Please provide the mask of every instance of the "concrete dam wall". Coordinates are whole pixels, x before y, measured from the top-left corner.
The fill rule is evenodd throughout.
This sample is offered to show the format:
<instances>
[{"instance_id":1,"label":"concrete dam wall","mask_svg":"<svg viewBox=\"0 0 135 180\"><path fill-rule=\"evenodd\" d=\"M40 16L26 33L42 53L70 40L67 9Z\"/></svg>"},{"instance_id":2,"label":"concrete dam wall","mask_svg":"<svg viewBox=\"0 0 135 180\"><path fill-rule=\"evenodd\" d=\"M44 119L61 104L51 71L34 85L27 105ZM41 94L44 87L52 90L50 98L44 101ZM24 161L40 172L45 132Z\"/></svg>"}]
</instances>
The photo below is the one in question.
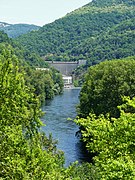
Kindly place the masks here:
<instances>
[{"instance_id":1,"label":"concrete dam wall","mask_svg":"<svg viewBox=\"0 0 135 180\"><path fill-rule=\"evenodd\" d=\"M86 61L82 60L75 62L66 62L52 61L45 61L48 63L52 66L58 70L64 75L71 75L74 69L75 69L79 66L83 64L86 64Z\"/></svg>"}]
</instances>

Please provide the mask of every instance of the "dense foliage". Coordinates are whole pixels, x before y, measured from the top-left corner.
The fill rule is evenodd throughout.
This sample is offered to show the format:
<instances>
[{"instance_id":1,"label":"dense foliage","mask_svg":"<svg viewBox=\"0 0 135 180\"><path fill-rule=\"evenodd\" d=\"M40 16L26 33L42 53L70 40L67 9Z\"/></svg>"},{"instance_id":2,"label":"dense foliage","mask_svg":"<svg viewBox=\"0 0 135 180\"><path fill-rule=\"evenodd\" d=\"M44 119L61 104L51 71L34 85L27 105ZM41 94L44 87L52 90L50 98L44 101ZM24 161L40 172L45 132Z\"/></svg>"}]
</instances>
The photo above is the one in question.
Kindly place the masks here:
<instances>
[{"instance_id":1,"label":"dense foliage","mask_svg":"<svg viewBox=\"0 0 135 180\"><path fill-rule=\"evenodd\" d=\"M129 179L130 180L134 180L135 178L135 113L130 112L126 112L129 107L135 111L135 96L131 101L130 98L126 98L127 103L119 107L120 113L120 117L116 119L117 118L112 118L111 120L103 115L98 116L98 117L94 114L90 114L86 119L82 118L81 118L76 121L78 125L82 126L85 128L81 131L82 135L82 139L86 142L86 146L89 151L95 153L96 155L94 158L94 164L96 167L99 179L111 180L118 179L125 180Z\"/></svg>"},{"instance_id":2,"label":"dense foliage","mask_svg":"<svg viewBox=\"0 0 135 180\"><path fill-rule=\"evenodd\" d=\"M48 167L48 171L57 168L55 162L56 160L60 166L60 158L58 161L58 155L53 149L51 144L48 139L48 144L45 136L37 132L42 123L39 118L42 112L39 110L38 101L30 91L28 87L24 83L24 79L22 73L19 72L19 68L17 64L17 57L13 55L10 51L5 50L1 53L0 58L0 120L0 153L0 177L3 179L39 179L43 177L47 176L47 165Z\"/></svg>"},{"instance_id":3,"label":"dense foliage","mask_svg":"<svg viewBox=\"0 0 135 180\"><path fill-rule=\"evenodd\" d=\"M135 49L135 25L134 27L135 22L135 18L132 19L123 21L114 27L110 30L105 33L100 35L94 38L92 36L74 50L77 55L80 51L83 55L85 55L88 60L87 62L89 66L92 65L93 65L105 60L106 59L110 60L115 58L116 59L123 58L121 57L126 57L134 55Z\"/></svg>"},{"instance_id":4,"label":"dense foliage","mask_svg":"<svg viewBox=\"0 0 135 180\"><path fill-rule=\"evenodd\" d=\"M44 102L46 98L47 99L51 99L55 96L53 95L61 94L63 91L63 82L62 75L55 70L50 68L51 69L42 70L38 69L38 70L27 68L25 69L26 73L25 77L26 83L31 89L31 91L33 91L36 96L38 96L41 102Z\"/></svg>"},{"instance_id":5,"label":"dense foliage","mask_svg":"<svg viewBox=\"0 0 135 180\"><path fill-rule=\"evenodd\" d=\"M8 38L7 34L2 31L0 31L0 43L5 42L10 43L10 39Z\"/></svg>"},{"instance_id":6,"label":"dense foliage","mask_svg":"<svg viewBox=\"0 0 135 180\"><path fill-rule=\"evenodd\" d=\"M13 52L13 48L9 47L6 49L1 49L0 56L0 179L4 180L11 179L17 180L19 179L36 180L40 179L41 180L51 180L55 179L62 180L69 180L71 179L80 180L83 178L84 180L91 179L95 178L95 168L88 164L80 165L75 164L71 165L67 168L64 167L64 157L62 152L57 150L56 144L52 139L51 135L47 138L45 134L40 129L43 124L40 120L42 113L39 107L40 104L38 100L32 92L30 88L26 85L26 81L24 77L26 75L23 69L20 65L19 60ZM59 79L58 77L54 80L56 81ZM38 72L39 74L42 72ZM48 76L45 78L49 78Z\"/></svg>"},{"instance_id":7,"label":"dense foliage","mask_svg":"<svg viewBox=\"0 0 135 180\"><path fill-rule=\"evenodd\" d=\"M39 97L40 101L44 103L45 99L49 99L53 98L55 94L59 94L62 93L63 89L63 84L62 75L54 69L49 67L39 56L34 53L31 53L20 46L19 44L15 43L10 39L8 37L6 34L0 31L0 40L1 38L0 45L0 53L1 53L7 49L9 49L12 53L13 54L17 56L19 60L19 65L25 72L25 78L27 85L28 86L29 86L32 92L38 97ZM38 67L44 67L44 70L43 70ZM39 69L36 70L37 66ZM23 64L23 68L22 66Z\"/></svg>"},{"instance_id":8,"label":"dense foliage","mask_svg":"<svg viewBox=\"0 0 135 180\"><path fill-rule=\"evenodd\" d=\"M47 138L39 129L42 124L39 118L42 114L39 108L39 103L34 94L31 92L29 87L25 85L24 73L22 69L18 67L19 64L18 59L11 49L3 49L0 54L0 129L0 153L1 151L0 158L1 159L0 166L0 175L1 179L46 179L50 180L55 179L64 180L68 180L72 179L76 180L113 179L134 179L135 175L134 169L135 169L134 139L135 139L134 135L135 125L134 121L135 117L135 97L131 101L130 98L126 98L127 103L119 107L121 113L118 119L114 118L110 119L102 115L98 116L92 114L86 119L82 118L77 120L78 125L83 126L82 137L85 142L86 142L88 150L98 154L94 159L94 165L89 164L85 164L77 166L76 164L71 165L67 168L64 168L64 158L62 152L57 151L56 146L51 137ZM134 60L128 60L129 65ZM130 66L131 74L133 66ZM114 62L126 62L125 61L115 61ZM109 63L113 61L102 63L103 64Z\"/></svg>"},{"instance_id":9,"label":"dense foliage","mask_svg":"<svg viewBox=\"0 0 135 180\"><path fill-rule=\"evenodd\" d=\"M12 46L16 55L19 59L19 63L20 62L24 65L29 64L30 66L39 67L48 67L46 63L45 63L43 59L39 58L41 57L37 55L38 54L32 53L28 50L22 47L19 43L15 42L14 43L12 39L8 37L6 33L3 32L5 31L0 31L0 43L4 43L6 47L7 46L9 45ZM2 46L1 44L1 50L2 48L3 44Z\"/></svg>"},{"instance_id":10,"label":"dense foliage","mask_svg":"<svg viewBox=\"0 0 135 180\"><path fill-rule=\"evenodd\" d=\"M90 113L94 113L97 115L109 113L111 117L112 116L116 116L115 117L119 116L119 111L118 113L117 106L121 104L122 104L122 96L130 96L131 98L135 96L135 83L134 85L135 79L135 57L130 57L122 60L118 60L106 61L96 65L89 68L87 73L85 77L85 79L80 95L79 115L83 117L86 117Z\"/></svg>"},{"instance_id":11,"label":"dense foliage","mask_svg":"<svg viewBox=\"0 0 135 180\"><path fill-rule=\"evenodd\" d=\"M14 42L4 33L0 31L0 153L0 179L20 179L35 180L33 179L60 180L87 180L114 179L131 180L135 178L135 116L135 48L134 26L135 22L135 0L93 0L92 2L60 19L39 29L39 31L29 33L19 38ZM54 69L49 67L39 56L44 56L46 60L55 60L66 61L82 59L87 59L87 66L96 64L107 59L126 57L125 59L106 61L94 66L90 67L84 79L84 83L80 95L79 116L76 122L81 128L82 140L86 143L86 147L89 152L94 153L93 164L88 164L78 165L75 163L66 168L64 166L64 157L62 152L57 150L56 144L50 135L48 138L40 129L43 124L40 120L42 113L40 109L40 102L62 92L63 84L61 75ZM84 70L83 66L77 69L75 74L82 75ZM36 67L43 67L47 69L36 69ZM81 83L76 79L76 84ZM23 47L19 43L23 45Z\"/></svg>"},{"instance_id":12,"label":"dense foliage","mask_svg":"<svg viewBox=\"0 0 135 180\"><path fill-rule=\"evenodd\" d=\"M0 30L2 30L9 35L8 36L8 37L13 38L15 38L23 34L29 33L29 32L38 30L40 27L35 25L23 24L9 24L5 23L6 26L2 27L0 27Z\"/></svg>"},{"instance_id":13,"label":"dense foliage","mask_svg":"<svg viewBox=\"0 0 135 180\"><path fill-rule=\"evenodd\" d=\"M135 68L135 57L129 57L125 59L107 61L103 62L97 65L93 66L88 69L80 95L79 115L75 121L80 127L81 138L86 145L87 150L93 155L93 163L95 167L96 171L96 179L103 179L107 180L120 179L124 180L129 179L133 180L135 177L135 146L134 148L135 140L134 134L135 130Z\"/></svg>"},{"instance_id":14,"label":"dense foliage","mask_svg":"<svg viewBox=\"0 0 135 180\"><path fill-rule=\"evenodd\" d=\"M76 10L62 18L50 24L46 25L39 29L39 31L29 33L18 38L17 41L21 43L25 47L30 50L37 53L41 56L45 56L45 60L53 60L68 61L81 59L85 59L88 61L88 65L95 64L106 59L120 58L135 55L135 29L134 22L135 16L135 1L111 0L94 0L88 4L80 9Z\"/></svg>"}]
</instances>

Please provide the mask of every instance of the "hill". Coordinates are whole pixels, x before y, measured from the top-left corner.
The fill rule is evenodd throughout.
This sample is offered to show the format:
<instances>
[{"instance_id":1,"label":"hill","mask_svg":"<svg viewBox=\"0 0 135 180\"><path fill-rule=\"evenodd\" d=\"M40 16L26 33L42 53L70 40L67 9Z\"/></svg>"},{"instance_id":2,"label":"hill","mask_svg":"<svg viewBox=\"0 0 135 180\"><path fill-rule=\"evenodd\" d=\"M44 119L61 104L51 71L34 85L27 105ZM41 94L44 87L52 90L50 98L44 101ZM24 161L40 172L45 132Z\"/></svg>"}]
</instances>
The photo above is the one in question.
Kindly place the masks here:
<instances>
[{"instance_id":1,"label":"hill","mask_svg":"<svg viewBox=\"0 0 135 180\"><path fill-rule=\"evenodd\" d=\"M40 27L35 25L25 24L9 24L4 22L0 22L0 30L2 30L6 33L7 33L10 38L15 38L23 34L25 34L29 32L38 30Z\"/></svg>"},{"instance_id":2,"label":"hill","mask_svg":"<svg viewBox=\"0 0 135 180\"><path fill-rule=\"evenodd\" d=\"M129 56L135 55L135 0L130 1L122 0L93 0L93 1L79 9L76 10L68 14L64 17L40 28L38 31L29 33L25 35L20 36L17 40L19 42L25 47L30 50L37 53L41 56L44 56L46 60L54 60L65 61L84 59L88 60L88 64L94 64L107 59L121 58Z\"/></svg>"},{"instance_id":3,"label":"hill","mask_svg":"<svg viewBox=\"0 0 135 180\"><path fill-rule=\"evenodd\" d=\"M19 69L19 71L24 73L25 84L29 87L34 94L39 98L42 103L46 99L52 99L55 94L59 94L62 92L63 88L63 83L62 76L58 71L53 68L52 68L38 55L27 50L17 43L13 42L13 39L9 38L5 32L1 31L0 32L0 63L4 63L9 60L9 62L12 58L12 63L16 65L16 62ZM44 69L43 70L36 68L39 67L44 67Z\"/></svg>"},{"instance_id":4,"label":"hill","mask_svg":"<svg viewBox=\"0 0 135 180\"><path fill-rule=\"evenodd\" d=\"M9 38L7 34L2 31L0 31L0 45L1 45L3 46L0 46L0 52L2 48L3 49L2 47L6 48L5 47L6 45L7 47L10 46L12 47L14 52L16 55L21 61L23 65L25 64L29 64L30 66L37 67L46 67L48 66L43 60L40 56L34 53L33 53L26 49L18 43L13 41L13 39ZM4 46L3 45L1 44L4 44Z\"/></svg>"}]
</instances>

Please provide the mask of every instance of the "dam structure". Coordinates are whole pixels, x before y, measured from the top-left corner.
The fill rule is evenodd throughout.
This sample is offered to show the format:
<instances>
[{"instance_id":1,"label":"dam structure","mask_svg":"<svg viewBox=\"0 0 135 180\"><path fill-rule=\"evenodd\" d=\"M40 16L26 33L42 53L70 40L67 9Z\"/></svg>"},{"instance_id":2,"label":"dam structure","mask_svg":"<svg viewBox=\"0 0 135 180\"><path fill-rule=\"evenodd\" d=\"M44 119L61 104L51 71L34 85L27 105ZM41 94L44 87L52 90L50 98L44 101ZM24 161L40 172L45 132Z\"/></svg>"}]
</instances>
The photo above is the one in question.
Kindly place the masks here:
<instances>
[{"instance_id":1,"label":"dam structure","mask_svg":"<svg viewBox=\"0 0 135 180\"><path fill-rule=\"evenodd\" d=\"M60 61L45 61L50 64L50 66L54 67L56 69L62 73L62 75L69 76L71 76L73 71L74 70L78 67L82 65L85 65L86 64L86 60L81 60L77 61L66 62Z\"/></svg>"},{"instance_id":2,"label":"dam structure","mask_svg":"<svg viewBox=\"0 0 135 180\"><path fill-rule=\"evenodd\" d=\"M86 64L86 60L81 60L77 61L68 62L54 61L45 61L51 65L49 66L51 66L58 70L62 75L64 83L64 87L67 88L71 88L73 85L73 71L78 67L82 65L85 65Z\"/></svg>"}]
</instances>

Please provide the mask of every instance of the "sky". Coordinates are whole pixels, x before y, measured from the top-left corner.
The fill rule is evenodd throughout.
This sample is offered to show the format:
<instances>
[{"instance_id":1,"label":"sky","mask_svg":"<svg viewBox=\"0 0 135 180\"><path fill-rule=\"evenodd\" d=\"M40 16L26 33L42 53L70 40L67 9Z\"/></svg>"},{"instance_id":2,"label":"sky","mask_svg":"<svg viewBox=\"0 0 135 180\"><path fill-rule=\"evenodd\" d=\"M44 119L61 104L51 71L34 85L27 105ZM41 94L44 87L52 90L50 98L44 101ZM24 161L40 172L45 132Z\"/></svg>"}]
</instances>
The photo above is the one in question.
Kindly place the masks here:
<instances>
[{"instance_id":1,"label":"sky","mask_svg":"<svg viewBox=\"0 0 135 180\"><path fill-rule=\"evenodd\" d=\"M71 12L76 9L85 5L91 1L92 0L0 0L0 22L4 22L14 24L20 23L33 24L41 26L45 25L45 24L53 22L55 20L60 18L64 16L68 13Z\"/></svg>"}]
</instances>

